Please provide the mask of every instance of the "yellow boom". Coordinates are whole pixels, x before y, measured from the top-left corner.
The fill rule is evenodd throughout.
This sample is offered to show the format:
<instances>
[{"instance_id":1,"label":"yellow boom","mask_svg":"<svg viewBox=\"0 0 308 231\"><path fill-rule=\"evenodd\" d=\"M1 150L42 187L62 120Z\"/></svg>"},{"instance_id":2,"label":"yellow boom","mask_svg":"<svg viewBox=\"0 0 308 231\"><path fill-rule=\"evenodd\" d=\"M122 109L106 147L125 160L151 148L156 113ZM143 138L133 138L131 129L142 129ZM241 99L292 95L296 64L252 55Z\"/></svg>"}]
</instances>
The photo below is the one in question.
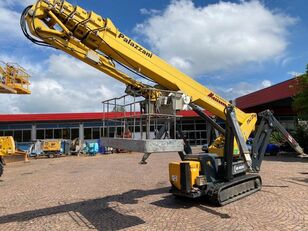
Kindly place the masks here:
<instances>
[{"instance_id":1,"label":"yellow boom","mask_svg":"<svg viewBox=\"0 0 308 231\"><path fill-rule=\"evenodd\" d=\"M189 96L193 103L209 111L215 115L225 120L226 118L224 111L229 102L193 79L169 64L118 30L111 20L103 17L93 12L89 12L78 6L73 6L69 2L60 0L39 0L34 5L29 7L24 11L23 16L25 20L22 25L26 36L36 43L53 47L61 50L90 65L127 85L131 89L138 91L144 96L148 94L143 90L148 86L136 80L116 69L115 61L152 80L159 85L160 89L166 89L174 91L180 91ZM241 128L244 138L247 139L255 127L257 119L257 115L253 113L248 114L236 108L236 116ZM222 155L223 145L219 145L223 139L220 137L212 146L217 154ZM25 21L31 34L40 40L35 39L28 34L25 29ZM159 94L159 90L150 98L154 99Z\"/></svg>"}]
</instances>

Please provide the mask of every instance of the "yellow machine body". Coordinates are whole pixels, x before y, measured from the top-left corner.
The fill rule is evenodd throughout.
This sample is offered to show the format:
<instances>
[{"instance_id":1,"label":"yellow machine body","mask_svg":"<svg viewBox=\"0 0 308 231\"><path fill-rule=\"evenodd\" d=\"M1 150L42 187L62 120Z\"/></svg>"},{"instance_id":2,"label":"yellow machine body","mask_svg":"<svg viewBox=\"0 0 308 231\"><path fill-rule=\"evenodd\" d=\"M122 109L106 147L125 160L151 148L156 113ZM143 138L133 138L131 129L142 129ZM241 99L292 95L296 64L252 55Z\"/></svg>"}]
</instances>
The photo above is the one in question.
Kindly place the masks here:
<instances>
[{"instance_id":1,"label":"yellow machine body","mask_svg":"<svg viewBox=\"0 0 308 231\"><path fill-rule=\"evenodd\" d=\"M189 181L191 189L196 184L196 180L201 170L201 165L199 161L182 161L180 162L173 162L169 163L169 179L172 185L178 189L179 190L181 190L181 163L189 163L190 169L190 181Z\"/></svg>"},{"instance_id":2,"label":"yellow machine body","mask_svg":"<svg viewBox=\"0 0 308 231\"><path fill-rule=\"evenodd\" d=\"M0 137L0 156L5 156L14 154L16 152L15 143L13 137L9 136L7 137Z\"/></svg>"},{"instance_id":3,"label":"yellow machine body","mask_svg":"<svg viewBox=\"0 0 308 231\"><path fill-rule=\"evenodd\" d=\"M60 152L61 150L61 140L43 140L42 143L42 151L45 152Z\"/></svg>"}]
</instances>

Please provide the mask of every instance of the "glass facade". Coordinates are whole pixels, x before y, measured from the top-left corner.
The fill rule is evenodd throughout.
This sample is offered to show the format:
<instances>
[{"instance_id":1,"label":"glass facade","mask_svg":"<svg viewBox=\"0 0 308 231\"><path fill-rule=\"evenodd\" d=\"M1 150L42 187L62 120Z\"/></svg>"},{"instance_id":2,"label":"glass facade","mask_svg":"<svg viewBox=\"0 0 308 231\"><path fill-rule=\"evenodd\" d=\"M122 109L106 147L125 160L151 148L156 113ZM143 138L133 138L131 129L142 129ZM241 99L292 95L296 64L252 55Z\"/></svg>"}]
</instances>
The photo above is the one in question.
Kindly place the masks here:
<instances>
[{"instance_id":1,"label":"glass facade","mask_svg":"<svg viewBox=\"0 0 308 231\"><path fill-rule=\"evenodd\" d=\"M0 136L13 136L16 142L31 142L31 129L34 124L35 126L35 133L36 139L68 139L72 140L79 137L79 124L81 124L77 122L71 123L61 123L47 123L25 124L20 124L16 125L12 124L3 126L0 125ZM124 130L124 126L120 123L111 121L105 122L105 127L102 121L98 121L96 122L84 122L84 138L87 140L98 139L101 137L114 137L121 136ZM206 143L206 126L204 121L197 118L181 118L177 123L182 130L188 141L192 145L201 145ZM134 128L134 124L129 124L125 125L133 132L134 131L140 135L140 128L139 123L136 123ZM151 126L151 133L153 134L155 129L154 126ZM145 126L142 132L145 132Z\"/></svg>"},{"instance_id":2,"label":"glass facade","mask_svg":"<svg viewBox=\"0 0 308 231\"><path fill-rule=\"evenodd\" d=\"M18 142L30 142L31 140L31 130L0 130L0 136L13 136L15 141Z\"/></svg>"},{"instance_id":3,"label":"glass facade","mask_svg":"<svg viewBox=\"0 0 308 231\"><path fill-rule=\"evenodd\" d=\"M73 140L79 137L79 130L80 122L68 123L64 122L62 123L55 123L17 124L10 124L0 125L0 136L13 136L16 142L31 142L31 138L32 128L33 124L36 129L34 128L36 139L62 139ZM207 132L206 124L202 119L196 118L181 118L177 123L178 126L182 131L190 145L194 146L197 145L201 145L207 143ZM105 122L105 127L103 122L99 121L95 122L84 122L84 139L87 140L98 139L101 137L121 137L124 131L124 127L121 123L114 121ZM291 116L279 116L278 118L280 121L288 130L293 130L298 118ZM128 127L131 132L135 132L135 138L140 138L141 136L140 125L138 121L135 125L132 123L127 123L126 128ZM154 137L155 128L151 125L151 137ZM143 134L147 130L143 127ZM223 128L225 126L219 122Z\"/></svg>"}]
</instances>

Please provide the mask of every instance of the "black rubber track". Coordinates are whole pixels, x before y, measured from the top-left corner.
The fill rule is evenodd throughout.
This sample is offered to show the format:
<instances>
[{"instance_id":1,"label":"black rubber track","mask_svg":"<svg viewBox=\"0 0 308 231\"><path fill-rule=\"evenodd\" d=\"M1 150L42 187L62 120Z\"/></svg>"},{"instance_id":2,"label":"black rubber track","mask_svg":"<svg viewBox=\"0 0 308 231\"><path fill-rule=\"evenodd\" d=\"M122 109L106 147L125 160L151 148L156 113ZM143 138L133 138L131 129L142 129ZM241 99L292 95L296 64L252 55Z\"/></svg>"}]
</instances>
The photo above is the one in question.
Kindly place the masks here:
<instances>
[{"instance_id":1,"label":"black rubber track","mask_svg":"<svg viewBox=\"0 0 308 231\"><path fill-rule=\"evenodd\" d=\"M3 175L4 167L2 163L1 162L0 160L0 177Z\"/></svg>"},{"instance_id":2,"label":"black rubber track","mask_svg":"<svg viewBox=\"0 0 308 231\"><path fill-rule=\"evenodd\" d=\"M235 179L230 182L225 182L221 184L217 184L215 187L214 191L210 199L214 203L220 206L222 206L230 203L250 195L256 192L261 190L262 184L261 176L253 174L249 174L242 177L235 178Z\"/></svg>"}]
</instances>

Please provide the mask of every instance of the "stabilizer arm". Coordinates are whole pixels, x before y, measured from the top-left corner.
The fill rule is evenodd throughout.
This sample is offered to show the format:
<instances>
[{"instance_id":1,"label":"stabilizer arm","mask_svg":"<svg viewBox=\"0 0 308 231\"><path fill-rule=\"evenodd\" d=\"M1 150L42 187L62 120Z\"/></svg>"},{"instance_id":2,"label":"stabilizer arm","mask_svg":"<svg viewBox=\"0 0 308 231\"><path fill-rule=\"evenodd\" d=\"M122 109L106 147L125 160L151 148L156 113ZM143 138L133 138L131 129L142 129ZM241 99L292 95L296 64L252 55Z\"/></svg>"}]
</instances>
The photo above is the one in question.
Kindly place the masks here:
<instances>
[{"instance_id":1,"label":"stabilizer arm","mask_svg":"<svg viewBox=\"0 0 308 231\"><path fill-rule=\"evenodd\" d=\"M273 130L275 129L282 134L282 135L285 139L296 152L301 155L305 155L304 151L303 150L297 142L287 131L281 124L274 116L272 112L270 110L266 110L260 113L259 112L259 117L263 118L262 119L259 125L253 142L252 153L253 164L253 168L259 171L269 140Z\"/></svg>"}]
</instances>

